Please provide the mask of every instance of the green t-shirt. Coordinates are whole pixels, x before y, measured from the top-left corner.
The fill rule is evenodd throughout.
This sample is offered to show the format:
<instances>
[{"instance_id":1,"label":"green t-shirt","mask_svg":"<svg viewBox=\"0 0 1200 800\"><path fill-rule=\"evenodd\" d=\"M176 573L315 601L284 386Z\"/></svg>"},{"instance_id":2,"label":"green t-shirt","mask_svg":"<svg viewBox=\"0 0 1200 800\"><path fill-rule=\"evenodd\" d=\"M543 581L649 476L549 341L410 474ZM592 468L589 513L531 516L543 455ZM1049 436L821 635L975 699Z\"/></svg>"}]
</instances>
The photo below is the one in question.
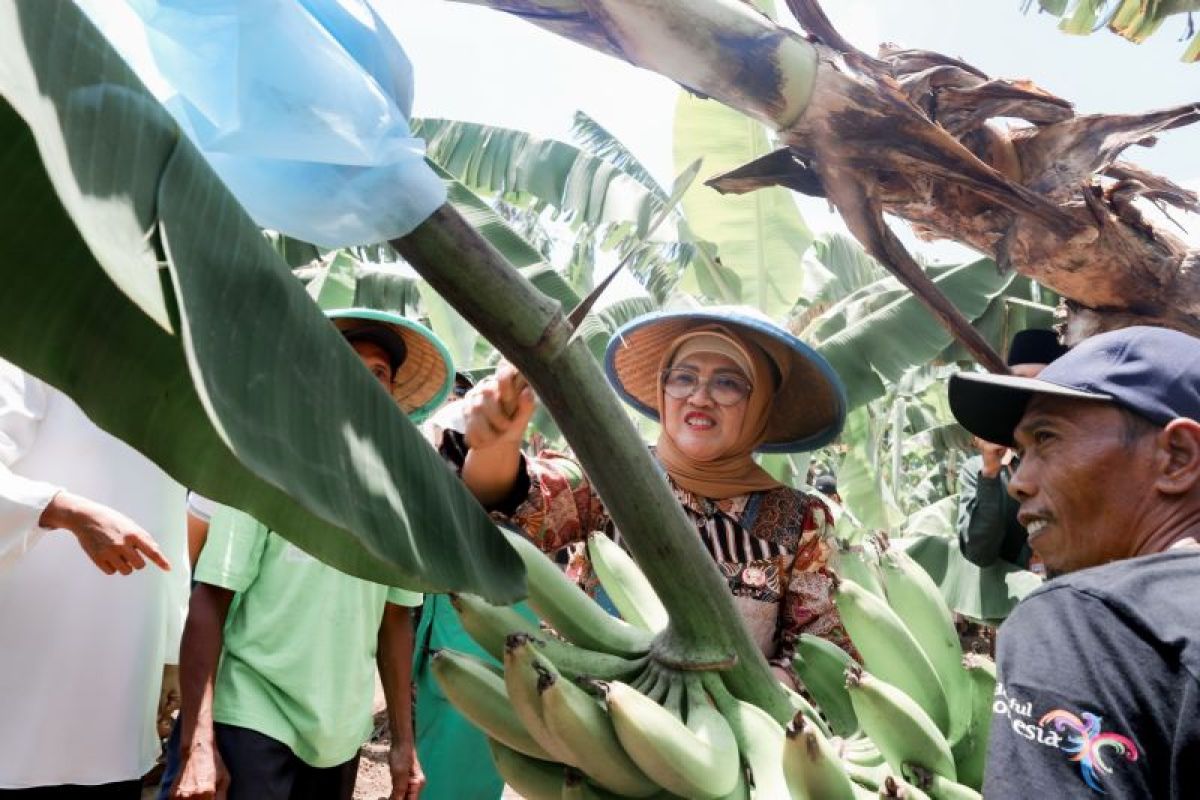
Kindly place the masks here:
<instances>
[{"instance_id":1,"label":"green t-shirt","mask_svg":"<svg viewBox=\"0 0 1200 800\"><path fill-rule=\"evenodd\" d=\"M195 569L194 580L236 591L224 629L224 646L216 680L213 714L215 721L252 729L286 744L301 760L315 767L330 767L351 759L370 733L378 633L386 602L407 606L421 605L422 595L350 577L318 561L244 513L222 507L212 517L206 543Z\"/></svg>"}]
</instances>

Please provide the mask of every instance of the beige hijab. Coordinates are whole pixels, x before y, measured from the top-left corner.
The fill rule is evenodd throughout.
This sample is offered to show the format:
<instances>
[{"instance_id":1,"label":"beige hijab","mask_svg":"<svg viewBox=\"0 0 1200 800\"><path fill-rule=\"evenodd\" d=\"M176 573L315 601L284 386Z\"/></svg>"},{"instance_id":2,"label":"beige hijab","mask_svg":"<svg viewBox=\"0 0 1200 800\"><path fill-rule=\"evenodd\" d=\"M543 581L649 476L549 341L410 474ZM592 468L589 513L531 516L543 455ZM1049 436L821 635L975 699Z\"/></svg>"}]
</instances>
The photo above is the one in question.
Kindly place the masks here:
<instances>
[{"instance_id":1,"label":"beige hijab","mask_svg":"<svg viewBox=\"0 0 1200 800\"><path fill-rule=\"evenodd\" d=\"M727 450L715 459L700 461L683 454L663 426L657 444L657 456L675 483L696 495L717 500L783 486L752 460L752 453L765 439L769 415L776 387L782 379L780 367L758 346L739 337L728 328L714 324L691 330L674 340L666 350L659 366L657 394L660 419L664 408L663 372L683 356L695 352L716 352L731 358L745 370L753 386L739 436Z\"/></svg>"}]
</instances>

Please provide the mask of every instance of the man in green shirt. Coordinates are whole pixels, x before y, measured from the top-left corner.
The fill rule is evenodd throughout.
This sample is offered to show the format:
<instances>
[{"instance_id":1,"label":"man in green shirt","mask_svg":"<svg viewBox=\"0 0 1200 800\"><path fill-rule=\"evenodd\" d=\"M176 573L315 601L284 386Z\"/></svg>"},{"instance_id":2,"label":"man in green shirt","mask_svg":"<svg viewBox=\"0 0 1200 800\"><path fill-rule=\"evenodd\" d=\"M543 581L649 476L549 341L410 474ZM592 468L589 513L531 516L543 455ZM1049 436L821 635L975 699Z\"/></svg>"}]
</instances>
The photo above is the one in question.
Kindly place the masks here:
<instances>
[{"instance_id":1,"label":"man in green shirt","mask_svg":"<svg viewBox=\"0 0 1200 800\"><path fill-rule=\"evenodd\" d=\"M360 747L371 733L376 664L386 696L391 735L392 800L416 800L424 781L413 745L411 667L413 645L411 608L421 604L421 595L354 578L321 563L244 513L222 507L212 517L206 542L194 569L195 584L181 646L181 771L171 797L184 798L228 797L232 800L351 799ZM363 362L410 416L419 417L441 403L454 380L449 355L429 330L399 316L361 309L328 312Z\"/></svg>"},{"instance_id":2,"label":"man in green shirt","mask_svg":"<svg viewBox=\"0 0 1200 800\"><path fill-rule=\"evenodd\" d=\"M1017 518L1018 502L1008 494L1008 482L1017 465L1011 450L1005 446L984 441L976 437L975 443L981 454L966 461L960 473L957 527L961 552L967 560L985 569L1002 560L1023 569L1030 569L1031 554L1026 531ZM1033 378L1066 351L1052 330L1028 329L1017 332L1011 340L1007 362L1013 375Z\"/></svg>"}]
</instances>

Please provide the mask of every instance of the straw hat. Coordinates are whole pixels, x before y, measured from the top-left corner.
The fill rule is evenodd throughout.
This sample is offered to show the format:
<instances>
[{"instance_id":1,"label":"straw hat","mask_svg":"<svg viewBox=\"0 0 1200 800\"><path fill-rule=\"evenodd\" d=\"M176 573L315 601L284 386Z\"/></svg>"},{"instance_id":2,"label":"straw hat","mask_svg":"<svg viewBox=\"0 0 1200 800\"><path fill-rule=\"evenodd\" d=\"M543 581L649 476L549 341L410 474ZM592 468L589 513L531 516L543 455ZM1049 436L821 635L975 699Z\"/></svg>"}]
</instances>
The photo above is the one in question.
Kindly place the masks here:
<instances>
[{"instance_id":1,"label":"straw hat","mask_svg":"<svg viewBox=\"0 0 1200 800\"><path fill-rule=\"evenodd\" d=\"M403 341L403 361L395 372L391 389L392 396L404 412L415 422L420 422L444 402L454 383L454 367L449 351L433 332L416 322L394 313L363 308L332 309L325 312L344 336L378 327ZM400 348L393 348L381 342L393 357Z\"/></svg>"},{"instance_id":2,"label":"straw hat","mask_svg":"<svg viewBox=\"0 0 1200 800\"><path fill-rule=\"evenodd\" d=\"M816 449L832 441L843 427L847 410L846 394L841 381L829 363L813 349L753 309L726 306L654 313L640 317L624 325L609 342L605 359L605 368L609 380L622 398L643 414L658 420L657 373L665 351L680 335L702 326L716 324L757 345L787 374L772 403L765 442L758 448L758 452L796 452Z\"/></svg>"}]
</instances>

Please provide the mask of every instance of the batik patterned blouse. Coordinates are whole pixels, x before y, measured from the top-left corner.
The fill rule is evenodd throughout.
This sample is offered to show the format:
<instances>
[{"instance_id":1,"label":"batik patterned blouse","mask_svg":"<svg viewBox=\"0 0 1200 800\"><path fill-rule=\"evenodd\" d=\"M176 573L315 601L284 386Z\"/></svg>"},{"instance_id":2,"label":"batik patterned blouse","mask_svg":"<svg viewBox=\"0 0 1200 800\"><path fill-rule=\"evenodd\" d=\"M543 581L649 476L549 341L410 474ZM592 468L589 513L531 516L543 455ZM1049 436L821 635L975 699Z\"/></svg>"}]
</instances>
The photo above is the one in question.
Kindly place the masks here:
<instances>
[{"instance_id":1,"label":"batik patterned blouse","mask_svg":"<svg viewBox=\"0 0 1200 800\"><path fill-rule=\"evenodd\" d=\"M853 652L831 599L832 579L827 565L834 547L832 514L821 498L787 487L755 492L722 500L702 498L667 480L730 587L737 606L761 650L773 665L790 667L796 641L803 632L826 638ZM577 461L565 455L547 451L525 459L525 480L519 480L516 495L497 516L521 529L543 552L552 553L571 547L568 574L590 591L597 586L582 544L590 532L603 531L620 543L620 535ZM444 456L460 466L465 453L460 437L448 431L440 444Z\"/></svg>"}]
</instances>

